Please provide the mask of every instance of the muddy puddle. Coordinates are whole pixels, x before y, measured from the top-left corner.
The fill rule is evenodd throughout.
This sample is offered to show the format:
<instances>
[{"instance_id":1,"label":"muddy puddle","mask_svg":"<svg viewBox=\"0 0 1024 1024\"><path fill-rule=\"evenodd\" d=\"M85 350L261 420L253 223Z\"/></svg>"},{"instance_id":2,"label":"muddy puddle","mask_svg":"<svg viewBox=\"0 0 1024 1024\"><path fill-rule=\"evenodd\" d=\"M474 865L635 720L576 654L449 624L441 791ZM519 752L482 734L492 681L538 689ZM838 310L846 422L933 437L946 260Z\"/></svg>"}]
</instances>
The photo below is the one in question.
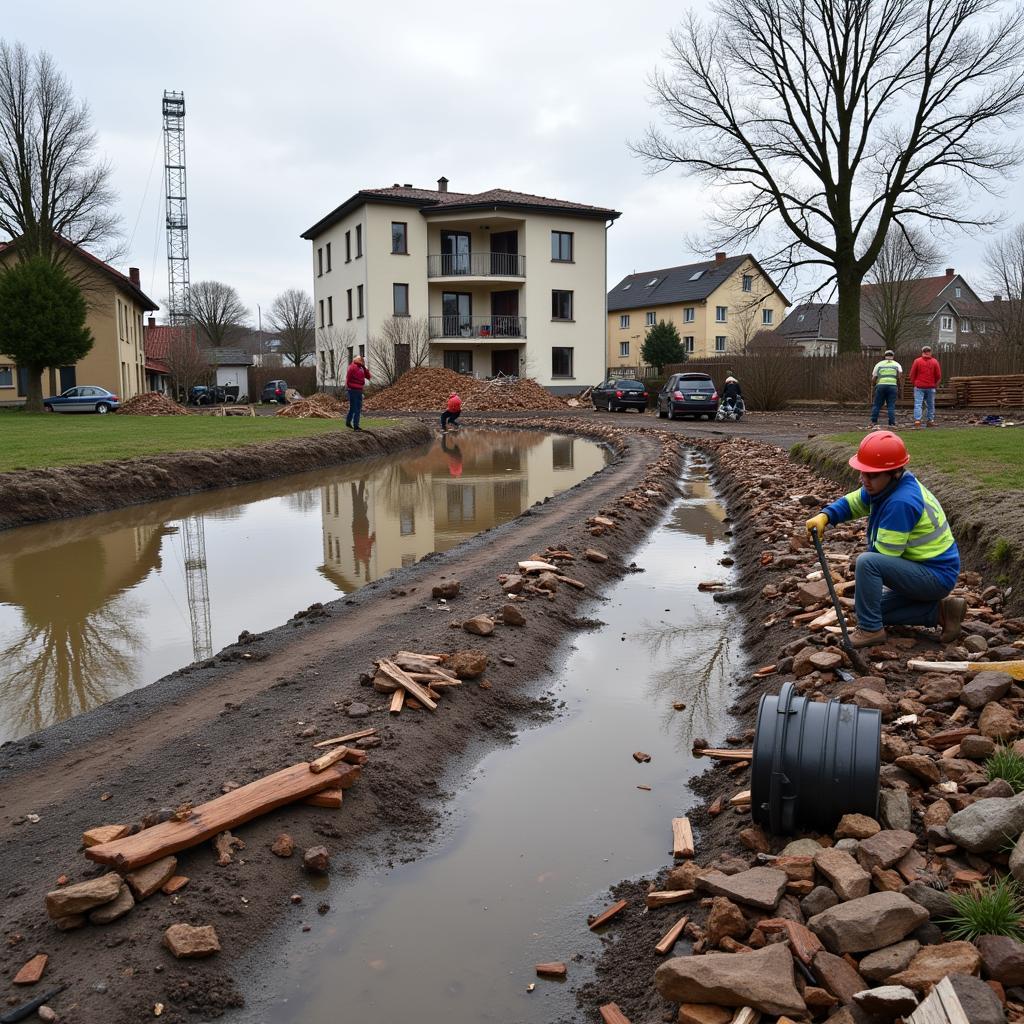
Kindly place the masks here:
<instances>
[{"instance_id":1,"label":"muddy puddle","mask_svg":"<svg viewBox=\"0 0 1024 1024\"><path fill-rule=\"evenodd\" d=\"M514 518L531 505L575 485L605 465L608 451L587 439L514 431L466 430L421 448L351 465L0 533L0 742L20 737L99 705L223 648L244 629L257 633L276 626L313 602L333 600L435 551L444 551L479 532Z\"/></svg>"},{"instance_id":2,"label":"muddy puddle","mask_svg":"<svg viewBox=\"0 0 1024 1024\"><path fill-rule=\"evenodd\" d=\"M331 1024L340 1019L380 1024L404 1020L541 1024L579 1019L572 989L590 978L588 965L600 950L600 938L588 930L586 918L609 903L607 887L623 878L646 874L672 859L670 821L692 802L685 781L707 766L690 755L693 737L723 735L731 684L742 654L734 612L696 589L700 580L729 577L718 562L728 548L727 525L699 457L690 461L680 483L688 496L675 504L635 557L642 572L627 576L606 595L578 612L606 623L556 652L549 693L565 703L565 715L521 735L513 746L489 753L468 776L453 770L445 788L456 793L445 830L424 858L358 875L352 884L337 877L290 912L285 935L250 984L243 1019L278 1024ZM533 964L564 960L570 968L567 984L538 979ZM332 909L320 918L314 908L326 898ZM637 764L633 751L650 753L650 763Z\"/></svg>"}]
</instances>

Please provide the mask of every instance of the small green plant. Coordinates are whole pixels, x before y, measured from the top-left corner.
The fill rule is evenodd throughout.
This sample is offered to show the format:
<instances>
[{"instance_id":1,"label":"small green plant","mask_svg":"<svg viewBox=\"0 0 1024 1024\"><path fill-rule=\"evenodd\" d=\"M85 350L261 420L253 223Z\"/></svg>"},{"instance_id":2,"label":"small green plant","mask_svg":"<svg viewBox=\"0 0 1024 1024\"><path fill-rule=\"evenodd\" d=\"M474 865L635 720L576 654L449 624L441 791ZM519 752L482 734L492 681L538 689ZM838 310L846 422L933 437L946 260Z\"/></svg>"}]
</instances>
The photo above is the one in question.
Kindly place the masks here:
<instances>
[{"instance_id":1,"label":"small green plant","mask_svg":"<svg viewBox=\"0 0 1024 1024\"><path fill-rule=\"evenodd\" d=\"M997 564L1005 563L1010 561L1014 553L1013 544L1005 538L999 537L993 542L990 552L990 556L992 561Z\"/></svg>"},{"instance_id":2,"label":"small green plant","mask_svg":"<svg viewBox=\"0 0 1024 1024\"><path fill-rule=\"evenodd\" d=\"M991 781L1001 779L1007 782L1013 789L1014 793L1019 793L1024 790L1024 757L1010 747L1001 745L997 747L993 754L987 759L984 766L987 778Z\"/></svg>"},{"instance_id":3,"label":"small green plant","mask_svg":"<svg viewBox=\"0 0 1024 1024\"><path fill-rule=\"evenodd\" d=\"M950 893L949 898L953 908L953 915L940 922L946 929L949 939L972 941L980 936L988 934L1008 936L1017 940L1024 940L1024 910L1022 906L1022 893L1019 885L1011 876L1002 876L992 885L977 885L963 893Z\"/></svg>"}]
</instances>

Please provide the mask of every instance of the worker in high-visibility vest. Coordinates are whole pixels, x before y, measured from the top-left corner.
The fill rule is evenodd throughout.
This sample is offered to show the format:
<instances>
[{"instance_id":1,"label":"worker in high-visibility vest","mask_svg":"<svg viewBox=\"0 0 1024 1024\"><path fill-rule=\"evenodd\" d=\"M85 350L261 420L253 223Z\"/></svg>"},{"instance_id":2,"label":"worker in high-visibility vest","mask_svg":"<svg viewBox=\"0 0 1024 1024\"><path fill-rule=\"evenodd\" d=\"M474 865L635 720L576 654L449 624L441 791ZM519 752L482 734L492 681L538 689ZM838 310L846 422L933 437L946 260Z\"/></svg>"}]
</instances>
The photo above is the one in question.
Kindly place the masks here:
<instances>
[{"instance_id":1,"label":"worker in high-visibility vest","mask_svg":"<svg viewBox=\"0 0 1024 1024\"><path fill-rule=\"evenodd\" d=\"M878 418L883 401L887 406L889 427L896 427L895 409L898 387L902 379L903 369L900 363L895 360L893 349L887 349L884 354L884 358L876 363L872 371L872 383L874 387L873 403L871 415L871 429L878 429Z\"/></svg>"},{"instance_id":2,"label":"worker in high-visibility vest","mask_svg":"<svg viewBox=\"0 0 1024 1024\"><path fill-rule=\"evenodd\" d=\"M957 583L960 567L959 551L943 509L934 495L906 469L910 457L902 440L892 432L882 431L866 435L849 464L860 473L861 487L840 498L806 521L808 536L824 534L826 527L868 515L868 551L857 556L855 568L855 607L858 627L849 638L855 648L883 643L887 638L885 625L941 626L941 641L948 644L959 637L967 606L964 598L948 596Z\"/></svg>"}]
</instances>

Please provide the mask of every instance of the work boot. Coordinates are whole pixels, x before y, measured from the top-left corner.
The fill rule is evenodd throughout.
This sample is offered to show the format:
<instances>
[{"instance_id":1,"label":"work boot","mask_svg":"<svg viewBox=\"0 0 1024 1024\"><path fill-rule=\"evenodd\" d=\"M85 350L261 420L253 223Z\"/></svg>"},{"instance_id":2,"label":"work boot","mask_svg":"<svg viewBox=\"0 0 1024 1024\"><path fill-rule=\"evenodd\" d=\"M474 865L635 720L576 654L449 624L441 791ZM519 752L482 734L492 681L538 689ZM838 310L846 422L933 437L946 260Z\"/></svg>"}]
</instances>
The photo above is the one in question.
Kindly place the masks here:
<instances>
[{"instance_id":1,"label":"work boot","mask_svg":"<svg viewBox=\"0 0 1024 1024\"><path fill-rule=\"evenodd\" d=\"M913 429L920 429L921 427L921 421L919 420L915 420L914 422Z\"/></svg>"},{"instance_id":2,"label":"work boot","mask_svg":"<svg viewBox=\"0 0 1024 1024\"><path fill-rule=\"evenodd\" d=\"M939 622L941 629L941 634L940 638L942 643L950 643L958 638L962 631L962 622L967 609L967 604L965 599L957 597L946 597L939 603Z\"/></svg>"},{"instance_id":3,"label":"work boot","mask_svg":"<svg viewBox=\"0 0 1024 1024\"><path fill-rule=\"evenodd\" d=\"M936 425L934 421L928 421L927 424L927 428L934 428Z\"/></svg>"},{"instance_id":4,"label":"work boot","mask_svg":"<svg viewBox=\"0 0 1024 1024\"><path fill-rule=\"evenodd\" d=\"M850 644L855 648L862 648L884 643L887 639L887 634L884 628L874 631L866 631L859 628L855 629L850 635Z\"/></svg>"}]
</instances>

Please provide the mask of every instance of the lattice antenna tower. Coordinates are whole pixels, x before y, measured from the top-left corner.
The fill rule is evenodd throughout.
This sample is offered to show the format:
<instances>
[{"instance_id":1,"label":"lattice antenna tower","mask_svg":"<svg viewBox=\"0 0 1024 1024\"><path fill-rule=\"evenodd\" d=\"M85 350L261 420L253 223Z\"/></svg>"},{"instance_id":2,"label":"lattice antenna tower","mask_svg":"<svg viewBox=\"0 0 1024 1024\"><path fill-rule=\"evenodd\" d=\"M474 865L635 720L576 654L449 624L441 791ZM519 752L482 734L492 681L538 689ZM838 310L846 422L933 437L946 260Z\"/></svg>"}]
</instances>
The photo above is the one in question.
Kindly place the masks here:
<instances>
[{"instance_id":1,"label":"lattice antenna tower","mask_svg":"<svg viewBox=\"0 0 1024 1024\"><path fill-rule=\"evenodd\" d=\"M169 320L172 325L186 324L189 318L189 290L190 284L184 124L185 118L185 103L183 92L164 91L162 106L165 161L166 208Z\"/></svg>"}]
</instances>

